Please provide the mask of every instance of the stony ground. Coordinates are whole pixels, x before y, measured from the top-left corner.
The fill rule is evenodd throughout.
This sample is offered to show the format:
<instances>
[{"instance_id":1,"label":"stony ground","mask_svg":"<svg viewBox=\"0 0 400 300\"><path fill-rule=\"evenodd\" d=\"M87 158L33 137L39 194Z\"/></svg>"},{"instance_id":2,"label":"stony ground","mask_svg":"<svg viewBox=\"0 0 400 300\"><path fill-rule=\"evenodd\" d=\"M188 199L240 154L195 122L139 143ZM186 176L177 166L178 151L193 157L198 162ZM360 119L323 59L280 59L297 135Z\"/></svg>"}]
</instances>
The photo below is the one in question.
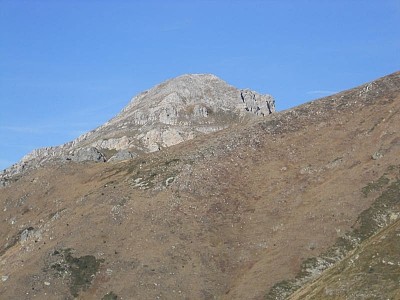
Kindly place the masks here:
<instances>
[{"instance_id":1,"label":"stony ground","mask_svg":"<svg viewBox=\"0 0 400 300\"><path fill-rule=\"evenodd\" d=\"M249 123L205 136L124 162L114 163L69 163L52 165L29 172L0 191L0 299L270 299L285 299L300 281L303 287L297 299L302 299L311 291L315 291L314 299L324 299L327 295L334 299L343 299L345 285L338 285L339 278L365 287L368 278L376 278L375 290L353 289L350 299L366 299L378 293L385 299L395 299L400 289L392 282L399 282L399 257L387 249L399 248L397 219L400 211L397 202L400 159L400 74L396 73L379 81ZM313 264L304 272L304 262L317 261L342 241L351 238L353 242L329 271L331 275L318 283L319 274L328 266ZM368 277L369 266L381 273L390 270L391 276ZM381 248L379 259L371 257L375 247ZM337 274L336 268L345 268L348 276ZM322 288L306 288L310 280Z\"/></svg>"}]
</instances>

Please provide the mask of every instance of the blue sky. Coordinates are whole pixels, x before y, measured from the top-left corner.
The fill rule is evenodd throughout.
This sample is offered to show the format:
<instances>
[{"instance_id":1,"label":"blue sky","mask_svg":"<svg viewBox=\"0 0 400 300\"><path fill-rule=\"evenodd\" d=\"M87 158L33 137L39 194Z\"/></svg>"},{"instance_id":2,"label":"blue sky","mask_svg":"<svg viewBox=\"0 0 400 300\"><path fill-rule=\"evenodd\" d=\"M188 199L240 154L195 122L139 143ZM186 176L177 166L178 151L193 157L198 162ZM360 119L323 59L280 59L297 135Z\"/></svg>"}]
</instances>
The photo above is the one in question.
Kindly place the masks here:
<instances>
[{"instance_id":1,"label":"blue sky","mask_svg":"<svg viewBox=\"0 0 400 300\"><path fill-rule=\"evenodd\" d=\"M131 1L76 1L36 1L0 0L0 169L7 167L35 148L60 144L75 138L79 135L100 125L118 113L134 95L172 77L187 73L213 73L238 88L250 88L262 93L270 93L275 97L279 111L326 95L362 84L400 69L400 2L385 0L338 0L334 1L316 0L277 1L237 0L191 1L187 0Z\"/></svg>"}]
</instances>

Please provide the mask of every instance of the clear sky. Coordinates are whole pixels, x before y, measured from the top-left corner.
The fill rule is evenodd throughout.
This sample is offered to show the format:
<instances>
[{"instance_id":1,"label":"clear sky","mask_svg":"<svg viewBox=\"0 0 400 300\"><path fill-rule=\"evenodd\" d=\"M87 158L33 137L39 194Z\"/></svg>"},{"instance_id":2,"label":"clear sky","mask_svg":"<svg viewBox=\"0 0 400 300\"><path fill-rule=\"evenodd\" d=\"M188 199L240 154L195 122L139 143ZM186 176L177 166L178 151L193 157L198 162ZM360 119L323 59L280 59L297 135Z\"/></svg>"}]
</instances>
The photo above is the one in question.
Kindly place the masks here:
<instances>
[{"instance_id":1,"label":"clear sky","mask_svg":"<svg viewBox=\"0 0 400 300\"><path fill-rule=\"evenodd\" d=\"M291 0L262 1L252 0L208 0L110 1L78 0L36 1L0 0L0 169L7 167L35 148L61 144L100 125L118 113L134 95L172 77L187 73L212 73L238 88L250 88L259 92L273 94L279 111L326 95L362 84L400 69L400 0L394 0Z\"/></svg>"}]
</instances>

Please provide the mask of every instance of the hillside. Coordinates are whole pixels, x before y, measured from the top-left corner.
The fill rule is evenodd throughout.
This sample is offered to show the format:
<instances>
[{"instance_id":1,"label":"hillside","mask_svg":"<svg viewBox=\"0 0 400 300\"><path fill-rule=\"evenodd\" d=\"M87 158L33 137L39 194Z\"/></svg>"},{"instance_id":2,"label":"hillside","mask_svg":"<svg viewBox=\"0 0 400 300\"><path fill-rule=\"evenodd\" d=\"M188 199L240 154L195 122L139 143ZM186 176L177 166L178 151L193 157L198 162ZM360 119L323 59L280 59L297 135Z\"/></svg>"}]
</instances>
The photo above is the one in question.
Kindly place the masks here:
<instances>
[{"instance_id":1,"label":"hillside","mask_svg":"<svg viewBox=\"0 0 400 300\"><path fill-rule=\"evenodd\" d=\"M398 234L400 162L400 76L398 72L359 87L282 112L232 123L224 129L196 137L154 152L144 151L131 159L104 163L68 161L46 164L10 178L0 194L0 299L287 299L293 291L292 299L344 299L366 299L379 295L377 299L395 299L399 292L398 252L391 250L399 248ZM391 275L373 276L368 274L385 274L389 270ZM371 256L376 250L380 259Z\"/></svg>"}]
</instances>

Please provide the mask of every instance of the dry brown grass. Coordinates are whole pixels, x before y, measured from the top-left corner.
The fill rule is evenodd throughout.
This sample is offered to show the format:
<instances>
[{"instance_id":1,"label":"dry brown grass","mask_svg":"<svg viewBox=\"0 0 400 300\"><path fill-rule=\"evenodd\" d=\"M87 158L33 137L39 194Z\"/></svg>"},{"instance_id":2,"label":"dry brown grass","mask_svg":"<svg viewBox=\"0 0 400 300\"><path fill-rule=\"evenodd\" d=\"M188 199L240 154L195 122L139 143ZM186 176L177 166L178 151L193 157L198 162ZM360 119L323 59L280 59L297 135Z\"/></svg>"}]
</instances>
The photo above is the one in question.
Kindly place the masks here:
<instances>
[{"instance_id":1,"label":"dry brown grass","mask_svg":"<svg viewBox=\"0 0 400 300\"><path fill-rule=\"evenodd\" d=\"M400 165L400 111L399 73L375 83L367 92L365 86L299 107L258 121L228 129L125 162L97 164L66 164L46 167L31 172L0 192L0 275L9 277L0 283L0 299L74 299L70 292L73 281L69 274L56 274L49 269L53 252L73 248L74 257L93 256L103 261L88 288L79 290L79 299L99 299L112 292L125 299L262 299L275 283L295 277L305 259L319 255L329 249L339 237L352 230L361 212L367 209L382 192L372 188L366 195L362 189L382 177L389 167ZM25 240L21 242L21 231L33 227ZM372 154L380 152L384 157L374 160Z\"/></svg>"}]
</instances>

